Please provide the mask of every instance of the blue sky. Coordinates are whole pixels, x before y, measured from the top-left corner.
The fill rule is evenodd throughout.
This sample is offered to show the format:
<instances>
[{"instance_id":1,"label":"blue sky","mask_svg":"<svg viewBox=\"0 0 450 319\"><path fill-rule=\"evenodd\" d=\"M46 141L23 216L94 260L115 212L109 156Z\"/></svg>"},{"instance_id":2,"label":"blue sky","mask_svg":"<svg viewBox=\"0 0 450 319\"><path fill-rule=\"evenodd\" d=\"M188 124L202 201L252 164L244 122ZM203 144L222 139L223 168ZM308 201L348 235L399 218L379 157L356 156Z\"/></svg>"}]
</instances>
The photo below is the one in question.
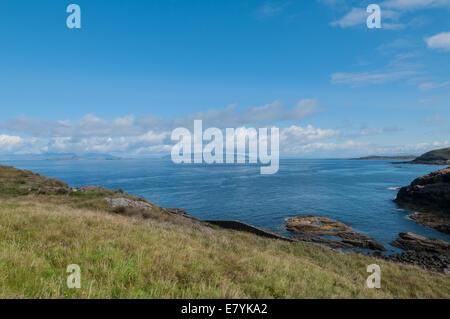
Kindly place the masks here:
<instances>
[{"instance_id":1,"label":"blue sky","mask_svg":"<svg viewBox=\"0 0 450 319\"><path fill-rule=\"evenodd\" d=\"M2 0L0 7L0 154L15 154L58 152L97 152L131 156L150 156L170 152L170 131L177 126L190 127L194 119L204 119L204 126L231 127L259 127L275 125L281 128L281 155L300 157L341 157L374 154L392 154L421 153L430 149L450 146L450 0L392 0L374 1L319 0L301 1L104 1L100 0L42 1ZM379 4L382 10L382 29L367 29L365 8L372 3ZM68 29L66 7L71 3L79 4L82 14L82 29Z\"/></svg>"}]
</instances>

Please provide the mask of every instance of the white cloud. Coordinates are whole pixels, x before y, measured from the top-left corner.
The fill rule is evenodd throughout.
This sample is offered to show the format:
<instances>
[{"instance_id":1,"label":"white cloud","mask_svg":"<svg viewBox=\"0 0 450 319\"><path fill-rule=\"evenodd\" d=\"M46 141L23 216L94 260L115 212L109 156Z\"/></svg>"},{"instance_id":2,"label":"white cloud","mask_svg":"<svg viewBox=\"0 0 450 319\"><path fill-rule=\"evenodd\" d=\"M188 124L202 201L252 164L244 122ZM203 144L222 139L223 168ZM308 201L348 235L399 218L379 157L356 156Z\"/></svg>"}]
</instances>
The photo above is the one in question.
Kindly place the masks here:
<instances>
[{"instance_id":1,"label":"white cloud","mask_svg":"<svg viewBox=\"0 0 450 319\"><path fill-rule=\"evenodd\" d=\"M427 43L428 48L437 50L446 51L450 51L450 32L443 32L427 38L425 38L425 42Z\"/></svg>"},{"instance_id":2,"label":"white cloud","mask_svg":"<svg viewBox=\"0 0 450 319\"><path fill-rule=\"evenodd\" d=\"M161 143L167 138L168 138L169 134L168 132L164 132L158 133L151 131L149 131L143 135L139 136L135 139L137 142L152 143L152 144Z\"/></svg>"},{"instance_id":3,"label":"white cloud","mask_svg":"<svg viewBox=\"0 0 450 319\"><path fill-rule=\"evenodd\" d=\"M146 129L138 124L133 116L128 116L123 118L119 118L109 121L98 118L92 114L87 114L77 122L73 123L74 122L60 120L55 122L38 120L22 116L17 117L6 121L0 124L0 129L5 129L11 131L24 133L35 136L56 136L60 137L71 136L75 137L92 136L110 136L133 135L139 135L145 133Z\"/></svg>"},{"instance_id":4,"label":"white cloud","mask_svg":"<svg viewBox=\"0 0 450 319\"><path fill-rule=\"evenodd\" d=\"M419 103L424 104L430 104L436 101L438 99L435 97L429 97L431 98L426 98L418 100Z\"/></svg>"},{"instance_id":5,"label":"white cloud","mask_svg":"<svg viewBox=\"0 0 450 319\"><path fill-rule=\"evenodd\" d=\"M284 149L282 154L285 156L302 157L317 158L324 157L328 158L335 157L343 158L373 155L412 155L410 154L419 155L431 150L450 146L450 141L446 141L424 142L413 144L392 145L382 146L368 142L361 142L349 139L342 142L317 142L300 145L293 145L290 147Z\"/></svg>"},{"instance_id":6,"label":"white cloud","mask_svg":"<svg viewBox=\"0 0 450 319\"><path fill-rule=\"evenodd\" d=\"M353 87L360 86L366 84L380 84L397 81L398 80L407 78L416 73L415 71L409 70L403 71L391 71L393 72L385 71L379 71L356 73L335 73L331 75L331 82L334 84L348 84Z\"/></svg>"},{"instance_id":7,"label":"white cloud","mask_svg":"<svg viewBox=\"0 0 450 319\"><path fill-rule=\"evenodd\" d=\"M359 136L368 136L379 135L387 133L397 132L399 130L397 126L396 125L392 125L390 126L386 126L381 129L373 128L372 127L362 126L359 133Z\"/></svg>"},{"instance_id":8,"label":"white cloud","mask_svg":"<svg viewBox=\"0 0 450 319\"><path fill-rule=\"evenodd\" d=\"M315 114L323 111L323 109L320 105L317 99L303 99L298 102L293 109L287 112L284 116L284 120L290 120L299 121L304 119Z\"/></svg>"},{"instance_id":9,"label":"white cloud","mask_svg":"<svg viewBox=\"0 0 450 319\"><path fill-rule=\"evenodd\" d=\"M265 105L248 108L241 110L237 108L237 105L231 105L223 109L213 109L203 112L199 112L185 117L175 118L171 123L171 128L179 126L191 128L194 120L203 120L204 126L221 128L232 127L238 127L249 124L259 125L280 122L292 121L297 122L301 121L315 114L324 111L317 99L302 99L292 108L286 108L282 102L277 100L271 103Z\"/></svg>"},{"instance_id":10,"label":"white cloud","mask_svg":"<svg viewBox=\"0 0 450 319\"><path fill-rule=\"evenodd\" d=\"M291 2L275 3L270 2L266 2L260 7L256 10L256 15L260 18L265 18L275 16L281 14L284 10L284 9L292 4Z\"/></svg>"},{"instance_id":11,"label":"white cloud","mask_svg":"<svg viewBox=\"0 0 450 319\"><path fill-rule=\"evenodd\" d=\"M266 105L242 109L238 109L236 105L231 105L222 109L212 109L172 120L165 120L151 116L135 117L131 115L110 120L101 119L93 114L87 114L77 121L44 121L21 116L0 123L0 130L24 136L29 136L33 138L25 138L9 135L0 135L0 151L7 152L15 152L32 153L36 152L75 153L83 154L93 152L97 153L128 154L145 154L149 152L166 151L172 142L170 138L170 132L175 128L180 126L192 129L194 120L203 120L203 127L234 128L249 126L262 127L267 127L279 122L299 122L314 114L324 110L316 99L303 99L289 109L280 101L275 101Z\"/></svg>"},{"instance_id":12,"label":"white cloud","mask_svg":"<svg viewBox=\"0 0 450 319\"><path fill-rule=\"evenodd\" d=\"M409 144L393 146L377 146L373 148L374 153L375 155L380 154L411 154L420 155L431 150L450 146L450 141L435 141L433 142L422 142L414 144Z\"/></svg>"},{"instance_id":13,"label":"white cloud","mask_svg":"<svg viewBox=\"0 0 450 319\"><path fill-rule=\"evenodd\" d=\"M388 0L380 4L384 7L402 10L412 10L428 8L443 7L450 6L450 0Z\"/></svg>"},{"instance_id":14,"label":"white cloud","mask_svg":"<svg viewBox=\"0 0 450 319\"><path fill-rule=\"evenodd\" d=\"M289 144L304 144L312 141L326 139L340 135L340 131L332 129L328 129L314 128L311 124L304 127L292 125L292 126L285 128L281 129L280 134L280 141L281 143L285 142Z\"/></svg>"},{"instance_id":15,"label":"white cloud","mask_svg":"<svg viewBox=\"0 0 450 319\"><path fill-rule=\"evenodd\" d=\"M440 88L444 88L450 86L450 81L445 81L447 82L428 82L422 83L418 86L419 90L423 91L427 91Z\"/></svg>"},{"instance_id":16,"label":"white cloud","mask_svg":"<svg viewBox=\"0 0 450 319\"><path fill-rule=\"evenodd\" d=\"M1 135L0 136L0 151L12 151L19 147L19 146L23 145L24 140L21 137L17 136L12 136L3 134Z\"/></svg>"},{"instance_id":17,"label":"white cloud","mask_svg":"<svg viewBox=\"0 0 450 319\"><path fill-rule=\"evenodd\" d=\"M399 21L402 16L409 11L433 8L450 8L450 0L388 0L380 3L382 22L382 28L388 30L400 30L410 26L415 26L422 25L428 21L427 19L421 16L416 17L407 22L403 23ZM364 2L362 7L353 7L341 18L335 21L331 22L331 26L338 26L342 28L345 28L357 26L365 26L367 17L371 14L366 12L366 7L364 6L371 2ZM335 5L337 1L318 0L333 8L337 8L343 7L343 2L338 6Z\"/></svg>"},{"instance_id":18,"label":"white cloud","mask_svg":"<svg viewBox=\"0 0 450 319\"><path fill-rule=\"evenodd\" d=\"M322 109L316 99L303 99L289 109L285 107L282 102L277 101L261 106L240 110L234 105L221 109L213 109L173 120L164 120L149 116L137 118L131 115L110 120L102 119L92 114L87 114L78 121L43 121L22 117L0 123L0 130L15 131L14 135L7 133L0 135L0 151L4 154L50 153L76 153L82 155L88 153L108 153L113 155L135 157L153 155L165 155L169 153L174 142L170 140L171 130L180 124L190 129L194 119L204 119L203 128L214 127L222 128L231 127L238 128L238 134L247 134L251 127L271 127L281 121L290 124L280 128L280 150L282 154L293 155L300 157L315 156L325 157L336 156L351 156L363 153L376 153L378 146L357 140L369 136L389 133L397 130L397 126L387 126L383 128L377 128L366 126L337 129L316 127L311 125L301 125L290 123L307 118ZM386 147L381 151L387 151Z\"/></svg>"},{"instance_id":19,"label":"white cloud","mask_svg":"<svg viewBox=\"0 0 450 319\"><path fill-rule=\"evenodd\" d=\"M345 16L338 20L331 23L332 26L339 26L342 28L353 27L351 26L362 25L366 21L368 14L367 16L366 10L365 10L361 8L352 8L350 12L348 12Z\"/></svg>"},{"instance_id":20,"label":"white cloud","mask_svg":"<svg viewBox=\"0 0 450 319\"><path fill-rule=\"evenodd\" d=\"M370 13L367 13L366 8L352 8L349 12L340 19L330 23L333 26L338 26L342 28L345 28L357 26L366 26L366 22L368 17L369 17ZM392 30L396 30L404 28L405 26L404 24L397 22L400 15L397 11L386 9L382 10L382 27L386 29Z\"/></svg>"}]
</instances>

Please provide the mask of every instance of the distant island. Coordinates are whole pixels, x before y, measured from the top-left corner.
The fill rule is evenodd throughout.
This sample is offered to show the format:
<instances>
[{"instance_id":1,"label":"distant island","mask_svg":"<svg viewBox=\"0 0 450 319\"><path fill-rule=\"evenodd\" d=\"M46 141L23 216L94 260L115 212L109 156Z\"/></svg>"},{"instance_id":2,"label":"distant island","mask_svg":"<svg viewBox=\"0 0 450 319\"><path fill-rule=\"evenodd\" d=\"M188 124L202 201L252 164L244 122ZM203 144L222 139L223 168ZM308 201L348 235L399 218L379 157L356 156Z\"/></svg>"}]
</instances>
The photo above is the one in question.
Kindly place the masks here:
<instances>
[{"instance_id":1,"label":"distant island","mask_svg":"<svg viewBox=\"0 0 450 319\"><path fill-rule=\"evenodd\" d=\"M49 153L33 154L3 154L0 158L2 160L13 160L11 161L20 160L50 160L54 161L77 160L125 160L129 158L124 158L102 153L88 153L84 154L68 153L55 153L47 152Z\"/></svg>"},{"instance_id":2,"label":"distant island","mask_svg":"<svg viewBox=\"0 0 450 319\"><path fill-rule=\"evenodd\" d=\"M401 162L401 164L415 164L438 165L450 165L450 148L444 148L442 149L434 150L426 153L416 158L411 161L405 162ZM398 162L395 163L398 164Z\"/></svg>"},{"instance_id":3,"label":"distant island","mask_svg":"<svg viewBox=\"0 0 450 319\"><path fill-rule=\"evenodd\" d=\"M356 158L352 158L351 160L397 160L415 159L418 157L414 155L409 155L391 156L379 156L371 155L373 156L368 156Z\"/></svg>"},{"instance_id":4,"label":"distant island","mask_svg":"<svg viewBox=\"0 0 450 319\"><path fill-rule=\"evenodd\" d=\"M47 154L46 160L55 160L59 161L66 160L121 160L124 158L114 156L109 154L87 153L89 154L80 155L74 154L68 153L70 154Z\"/></svg>"},{"instance_id":5,"label":"distant island","mask_svg":"<svg viewBox=\"0 0 450 319\"><path fill-rule=\"evenodd\" d=\"M351 160L410 160L412 161L398 162L393 162L393 164L414 164L437 165L450 165L450 147L441 149L430 151L420 156L410 155L386 156L381 156L375 155L356 158L352 158Z\"/></svg>"}]
</instances>

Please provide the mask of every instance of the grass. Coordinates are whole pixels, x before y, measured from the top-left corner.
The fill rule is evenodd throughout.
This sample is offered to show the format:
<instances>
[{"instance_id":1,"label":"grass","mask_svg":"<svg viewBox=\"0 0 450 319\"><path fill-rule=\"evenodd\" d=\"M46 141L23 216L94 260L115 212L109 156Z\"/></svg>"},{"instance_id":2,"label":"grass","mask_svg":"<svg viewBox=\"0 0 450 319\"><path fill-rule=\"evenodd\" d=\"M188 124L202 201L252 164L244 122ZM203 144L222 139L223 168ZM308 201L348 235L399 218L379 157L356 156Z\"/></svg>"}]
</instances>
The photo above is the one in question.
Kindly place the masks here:
<instances>
[{"instance_id":1,"label":"grass","mask_svg":"<svg viewBox=\"0 0 450 319\"><path fill-rule=\"evenodd\" d=\"M450 148L444 148L442 149L434 150L426 153L412 161L415 162L424 162L441 161L446 162L444 161L450 162Z\"/></svg>"},{"instance_id":2,"label":"grass","mask_svg":"<svg viewBox=\"0 0 450 319\"><path fill-rule=\"evenodd\" d=\"M147 217L141 215L125 216L104 207L102 189L95 188L83 195L73 195L69 193L43 194L36 190L24 195L11 195L0 192L0 298L446 298L450 297L450 277L420 269L416 267L390 263L355 253L344 253L324 247L302 243L292 243L262 238L247 233L226 231L219 228L211 228L183 217L166 214L158 209ZM366 266L373 263L380 265L382 272L381 289L370 289L366 287ZM66 285L66 267L70 264L77 264L81 267L82 289L68 289ZM24 176L25 184L17 183L16 190L36 182L31 176ZM110 195L125 196L119 192L103 190ZM0 166L0 181L4 180L1 172L4 168Z\"/></svg>"}]
</instances>

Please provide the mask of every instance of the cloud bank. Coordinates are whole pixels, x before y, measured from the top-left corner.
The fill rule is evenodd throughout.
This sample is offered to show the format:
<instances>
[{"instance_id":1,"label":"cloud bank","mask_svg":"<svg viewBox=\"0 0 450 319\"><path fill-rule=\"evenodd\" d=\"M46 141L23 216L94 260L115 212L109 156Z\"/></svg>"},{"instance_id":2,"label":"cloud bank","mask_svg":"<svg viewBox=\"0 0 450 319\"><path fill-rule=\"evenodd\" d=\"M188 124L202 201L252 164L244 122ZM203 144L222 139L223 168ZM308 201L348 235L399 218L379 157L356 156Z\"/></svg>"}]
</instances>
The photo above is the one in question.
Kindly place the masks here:
<instances>
[{"instance_id":1,"label":"cloud bank","mask_svg":"<svg viewBox=\"0 0 450 319\"><path fill-rule=\"evenodd\" d=\"M185 127L192 130L193 120L203 120L203 127L235 128L244 133L251 127L259 128L276 126L280 128L280 149L282 156L309 157L324 157L332 154L359 153L371 150L376 151L375 146L358 140L365 137L383 134L394 134L397 130L396 125L379 128L362 126L359 130L350 132L335 128L324 128L302 123L312 116L326 109L315 99L302 99L290 107L278 100L265 105L240 109L234 104L221 109L213 109L173 119L164 119L147 115L138 117L130 115L109 120L103 119L91 114L87 114L77 121L45 121L22 116L10 119L0 123L0 155L13 154L74 153L81 155L89 153L105 153L125 157L139 157L158 156L170 154L171 148L177 142L170 139L172 130L178 127Z\"/></svg>"}]
</instances>

